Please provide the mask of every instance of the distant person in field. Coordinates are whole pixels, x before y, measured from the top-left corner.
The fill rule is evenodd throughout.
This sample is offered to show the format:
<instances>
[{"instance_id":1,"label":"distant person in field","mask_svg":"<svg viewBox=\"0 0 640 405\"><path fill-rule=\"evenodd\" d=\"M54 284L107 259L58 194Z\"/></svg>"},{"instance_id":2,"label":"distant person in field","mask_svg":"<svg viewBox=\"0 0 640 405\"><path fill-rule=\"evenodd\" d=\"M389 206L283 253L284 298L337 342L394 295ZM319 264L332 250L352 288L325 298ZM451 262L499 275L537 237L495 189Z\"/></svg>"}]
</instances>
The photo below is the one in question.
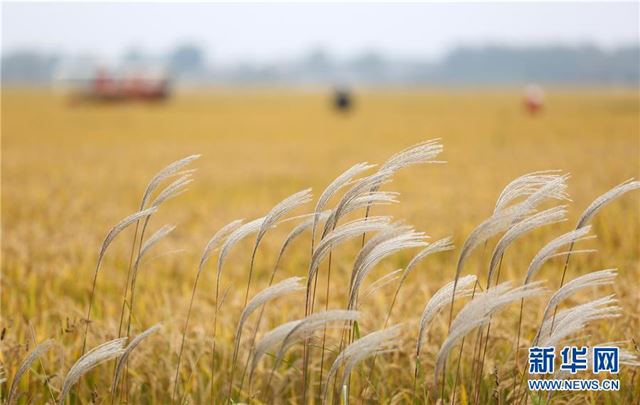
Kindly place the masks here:
<instances>
[{"instance_id":1,"label":"distant person in field","mask_svg":"<svg viewBox=\"0 0 640 405\"><path fill-rule=\"evenodd\" d=\"M535 115L541 112L544 102L544 98L545 96L544 91L541 86L535 85L529 85L525 88L524 99L524 105L527 111L531 115Z\"/></svg>"},{"instance_id":2,"label":"distant person in field","mask_svg":"<svg viewBox=\"0 0 640 405\"><path fill-rule=\"evenodd\" d=\"M333 103L336 110L340 112L347 112L351 110L353 106L353 98L351 93L349 89L345 88L337 88L334 92Z\"/></svg>"}]
</instances>

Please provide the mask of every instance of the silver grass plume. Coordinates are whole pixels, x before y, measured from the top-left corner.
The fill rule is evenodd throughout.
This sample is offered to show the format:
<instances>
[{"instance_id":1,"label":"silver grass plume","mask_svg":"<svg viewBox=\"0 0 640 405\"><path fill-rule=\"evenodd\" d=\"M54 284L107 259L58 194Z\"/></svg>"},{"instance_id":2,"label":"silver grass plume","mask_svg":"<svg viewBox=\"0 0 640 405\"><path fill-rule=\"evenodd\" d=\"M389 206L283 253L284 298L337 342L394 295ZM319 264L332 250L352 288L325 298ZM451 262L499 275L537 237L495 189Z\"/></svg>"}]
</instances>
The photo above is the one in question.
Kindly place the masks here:
<instances>
[{"instance_id":1,"label":"silver grass plume","mask_svg":"<svg viewBox=\"0 0 640 405\"><path fill-rule=\"evenodd\" d=\"M623 341L619 341L600 343L593 346L596 347L619 347L619 363L625 365L633 367L640 367L640 358L630 351L619 346L628 344L630 342L627 340Z\"/></svg>"},{"instance_id":2,"label":"silver grass plume","mask_svg":"<svg viewBox=\"0 0 640 405\"><path fill-rule=\"evenodd\" d=\"M252 357L250 371L252 375L258 363L267 351L283 341L286 336L290 333L293 328L299 324L302 320L293 320L295 321L290 321L276 327L265 334L261 340L257 343Z\"/></svg>"},{"instance_id":3,"label":"silver grass plume","mask_svg":"<svg viewBox=\"0 0 640 405\"><path fill-rule=\"evenodd\" d=\"M209 259L211 255L219 245L220 241L241 225L244 219L237 219L227 224L218 230L211 238L207 243L203 251L199 264L199 271L203 268L205 264Z\"/></svg>"},{"instance_id":4,"label":"silver grass plume","mask_svg":"<svg viewBox=\"0 0 640 405\"><path fill-rule=\"evenodd\" d=\"M634 181L634 179L629 179L624 182L616 186L607 192L595 199L592 203L583 213L579 219L576 228L581 228L595 216L601 209L614 200L620 197L627 192L640 188L640 181Z\"/></svg>"},{"instance_id":5,"label":"silver grass plume","mask_svg":"<svg viewBox=\"0 0 640 405\"><path fill-rule=\"evenodd\" d=\"M399 268L379 278L370 284L363 294L363 298L371 295L380 289L383 288L394 281L400 279L404 270L403 268Z\"/></svg>"},{"instance_id":6,"label":"silver grass plume","mask_svg":"<svg viewBox=\"0 0 640 405\"><path fill-rule=\"evenodd\" d=\"M104 240L101 247L94 272L88 307L84 334L83 339L82 353L84 354L86 347L86 343L94 298L97 279L101 264L107 249L116 237L127 227L143 218L147 218L157 210L157 207L151 207L132 214L123 219L110 230Z\"/></svg>"},{"instance_id":7,"label":"silver grass plume","mask_svg":"<svg viewBox=\"0 0 640 405\"><path fill-rule=\"evenodd\" d=\"M240 226L230 233L220 248L220 252L218 257L217 270L218 275L221 273L224 262L230 251L234 246L249 235L259 231L266 217L261 217Z\"/></svg>"},{"instance_id":8,"label":"silver grass plume","mask_svg":"<svg viewBox=\"0 0 640 405\"><path fill-rule=\"evenodd\" d=\"M269 229L273 228L282 217L292 210L310 201L312 197L310 188L297 192L281 201L280 203L276 204L266 216L259 229L256 239L255 246L259 244L261 240Z\"/></svg>"},{"instance_id":9,"label":"silver grass plume","mask_svg":"<svg viewBox=\"0 0 640 405\"><path fill-rule=\"evenodd\" d=\"M579 241L593 238L596 236L585 236L591 231L591 226L588 225L564 234L552 240L537 253L529 264L524 283L527 284L535 275L545 262L554 257L570 254L566 252L557 253L558 250L563 247L568 245L572 245ZM573 253L577 253L575 250Z\"/></svg>"},{"instance_id":10,"label":"silver grass plume","mask_svg":"<svg viewBox=\"0 0 640 405\"><path fill-rule=\"evenodd\" d=\"M419 329L416 347L417 356L419 356L422 347L425 332L428 326L435 316L445 307L450 304L453 293L453 281L451 281L437 291L428 302L424 308L419 323ZM476 282L477 278L475 275L468 275L459 279L458 287L459 287L455 294L454 299L470 296L472 293L472 289L468 286L472 286Z\"/></svg>"},{"instance_id":11,"label":"silver grass plume","mask_svg":"<svg viewBox=\"0 0 640 405\"><path fill-rule=\"evenodd\" d=\"M438 376L445 364L451 350L455 344L473 330L488 323L493 315L503 309L511 303L521 299L542 294L545 290L539 286L542 284L538 281L525 286L513 288L510 282L506 282L498 285L481 293L476 293L475 298L465 305L452 322L448 336L438 352L434 373L434 386L438 386ZM455 292L455 282L453 291Z\"/></svg>"},{"instance_id":12,"label":"silver grass plume","mask_svg":"<svg viewBox=\"0 0 640 405\"><path fill-rule=\"evenodd\" d=\"M102 344L89 351L79 358L67 373L63 383L61 391L59 395L58 404L63 405L68 394L73 385L75 385L84 374L101 364L107 361L120 356L125 353L124 344L128 338L118 338Z\"/></svg>"},{"instance_id":13,"label":"silver grass plume","mask_svg":"<svg viewBox=\"0 0 640 405\"><path fill-rule=\"evenodd\" d=\"M296 343L311 337L315 333L326 328L330 324L339 322L338 327L343 328L346 326L341 322L350 321L356 321L360 315L358 311L352 310L341 310L328 310L312 314L303 319L289 331L289 332L282 340L281 348L278 352L273 368L274 371L283 359L286 352L290 347Z\"/></svg>"},{"instance_id":14,"label":"silver grass plume","mask_svg":"<svg viewBox=\"0 0 640 405\"><path fill-rule=\"evenodd\" d=\"M314 223L319 223L324 221L328 218L330 214L329 210L318 213L316 213L302 222L292 229L292 231L286 236L277 256L276 262L272 276L275 275L275 272L278 268L282 258L287 249L293 241L297 238L304 232L308 229L313 226Z\"/></svg>"},{"instance_id":15,"label":"silver grass plume","mask_svg":"<svg viewBox=\"0 0 640 405\"><path fill-rule=\"evenodd\" d=\"M327 221L328 223L337 224L339 220L346 212L351 202L355 199L376 190L382 185L390 181L393 172L389 170L382 171L379 171L366 177L357 180L353 186L345 193L332 211L331 217ZM333 229L325 226L321 240Z\"/></svg>"},{"instance_id":16,"label":"silver grass plume","mask_svg":"<svg viewBox=\"0 0 640 405\"><path fill-rule=\"evenodd\" d=\"M418 264L427 257L433 254L441 252L453 250L454 248L451 237L446 237L429 244L423 249L414 256L409 263L406 268L402 276L401 280L400 285L402 285L406 279L413 271Z\"/></svg>"},{"instance_id":17,"label":"silver grass plume","mask_svg":"<svg viewBox=\"0 0 640 405\"><path fill-rule=\"evenodd\" d=\"M543 346L554 346L567 336L580 332L584 333L587 324L594 321L618 317L621 315L621 308L616 305L617 301L612 294L608 296L594 300L588 303L564 310L557 313L555 319L548 319L543 323L534 340L534 345ZM551 330L552 324L555 329Z\"/></svg>"},{"instance_id":18,"label":"silver grass plume","mask_svg":"<svg viewBox=\"0 0 640 405\"><path fill-rule=\"evenodd\" d=\"M174 380L174 389L172 395L172 400L176 394L178 386L178 379L182 356L184 348L187 330L189 325L192 308L195 295L200 276L204 268L206 263L219 244L222 239L239 227L243 220L237 219L224 226L213 235L206 245L201 256L193 286L183 330ZM217 328L217 313L219 306L218 297L219 299L219 292L220 270L218 270L216 277L214 326L213 338L212 359L215 358L215 336Z\"/></svg>"},{"instance_id":19,"label":"silver grass plume","mask_svg":"<svg viewBox=\"0 0 640 405\"><path fill-rule=\"evenodd\" d=\"M112 384L112 395L115 395L120 378L130 354L142 341L155 332L161 328L161 324L158 323L142 332L131 340L126 347L123 353L119 358L116 367L115 373Z\"/></svg>"},{"instance_id":20,"label":"silver grass plume","mask_svg":"<svg viewBox=\"0 0 640 405\"><path fill-rule=\"evenodd\" d=\"M151 215L157 211L157 207L152 207L132 214L123 219L110 230L102 243L98 258L99 263L102 259L106 251L109 246L118 235L125 229L132 224L143 218L147 217Z\"/></svg>"},{"instance_id":21,"label":"silver grass plume","mask_svg":"<svg viewBox=\"0 0 640 405\"><path fill-rule=\"evenodd\" d=\"M134 265L134 269L138 268L140 263L145 255L152 247L171 233L175 229L175 225L164 225L148 238L142 245L139 253L137 257ZM134 278L136 273L134 271Z\"/></svg>"},{"instance_id":22,"label":"silver grass plume","mask_svg":"<svg viewBox=\"0 0 640 405\"><path fill-rule=\"evenodd\" d=\"M170 184L158 194L151 204L151 206L157 207L166 201L179 195L185 191L186 186L193 182L190 174L186 174L176 180Z\"/></svg>"},{"instance_id":23,"label":"silver grass plume","mask_svg":"<svg viewBox=\"0 0 640 405\"><path fill-rule=\"evenodd\" d=\"M249 271L244 303L246 304L248 300L254 265L255 257L261 241L268 230L274 227L282 217L292 210L310 201L311 201L311 188L293 194L274 206L261 223L252 250L250 261Z\"/></svg>"},{"instance_id":24,"label":"silver grass plume","mask_svg":"<svg viewBox=\"0 0 640 405\"><path fill-rule=\"evenodd\" d=\"M542 320L545 321L550 314L550 312L568 297L585 288L607 285L612 285L617 274L616 269L606 269L604 270L592 272L574 279L565 284L561 287L552 295L547 304L544 311Z\"/></svg>"},{"instance_id":25,"label":"silver grass plume","mask_svg":"<svg viewBox=\"0 0 640 405\"><path fill-rule=\"evenodd\" d=\"M395 198L400 194L395 192L387 192L373 191L356 197L351 200L344 206L340 212L341 217L361 208L382 205L388 205L399 201ZM339 219L337 216L338 212L333 210L326 221L323 234L326 235L327 232L335 228Z\"/></svg>"},{"instance_id":26,"label":"silver grass plume","mask_svg":"<svg viewBox=\"0 0 640 405\"><path fill-rule=\"evenodd\" d=\"M301 283L302 277L291 277L264 289L253 297L244 308L240 316L236 330L234 348L234 352L233 363L236 360L243 328L244 324L250 315L257 309L269 301L290 293L304 290L304 287Z\"/></svg>"},{"instance_id":27,"label":"silver grass plume","mask_svg":"<svg viewBox=\"0 0 640 405\"><path fill-rule=\"evenodd\" d=\"M363 360L373 355L389 352L396 346L396 341L400 333L400 326L396 325L389 328L373 332L359 339L352 343L339 353L331 367L326 379L323 394L323 402L326 402L327 395L331 380L336 374L339 368L343 365L345 366L340 387L345 386L354 366Z\"/></svg>"},{"instance_id":28,"label":"silver grass plume","mask_svg":"<svg viewBox=\"0 0 640 405\"><path fill-rule=\"evenodd\" d=\"M501 257L502 257L508 246L523 235L542 226L561 222L566 220L566 206L557 206L532 215L513 225L503 236L496 245L492 254L487 279L489 283Z\"/></svg>"},{"instance_id":29,"label":"silver grass plume","mask_svg":"<svg viewBox=\"0 0 640 405\"><path fill-rule=\"evenodd\" d=\"M547 184L559 178L560 170L548 170L544 171L539 171L526 174L517 178L508 184L503 190L497 200L495 207L494 212L498 212L504 208L514 200L524 196L528 196L534 193ZM568 197L562 191L552 194L552 198L563 200Z\"/></svg>"},{"instance_id":30,"label":"silver grass plume","mask_svg":"<svg viewBox=\"0 0 640 405\"><path fill-rule=\"evenodd\" d=\"M55 341L51 339L48 339L35 346L27 356L25 356L13 378L7 399L7 405L11 405L15 402L18 385L22 377L31 367L35 361L41 357L55 345Z\"/></svg>"},{"instance_id":31,"label":"silver grass plume","mask_svg":"<svg viewBox=\"0 0 640 405\"><path fill-rule=\"evenodd\" d=\"M463 244L457 264L453 290L454 295L457 288L457 284L463 267L466 261L475 248L486 241L493 236L504 231L531 213L532 210L523 205L519 204L518 205L502 210L494 214L480 224L471 232Z\"/></svg>"},{"instance_id":32,"label":"silver grass plume","mask_svg":"<svg viewBox=\"0 0 640 405\"><path fill-rule=\"evenodd\" d=\"M390 238L382 241L369 250L353 269L348 308L353 309L355 308L358 292L362 283L371 270L382 260L386 257L402 250L427 246L426 237L423 232L417 232L410 228L404 229L401 226L402 231Z\"/></svg>"},{"instance_id":33,"label":"silver grass plume","mask_svg":"<svg viewBox=\"0 0 640 405\"><path fill-rule=\"evenodd\" d=\"M170 164L156 174L149 183L144 193L141 205L141 209L145 207L152 194L156 189L163 181L179 172L181 169L195 160L196 160L202 155L191 155Z\"/></svg>"},{"instance_id":34,"label":"silver grass plume","mask_svg":"<svg viewBox=\"0 0 640 405\"><path fill-rule=\"evenodd\" d=\"M389 170L393 172L412 165L428 163L445 163L443 162L433 160L442 152L444 148L439 138L418 143L403 150L393 155L380 167L380 171Z\"/></svg>"},{"instance_id":35,"label":"silver grass plume","mask_svg":"<svg viewBox=\"0 0 640 405\"><path fill-rule=\"evenodd\" d=\"M307 282L307 290L309 290L311 283L317 272L319 265L323 258L327 256L332 249L338 245L348 240L366 233L378 231L382 229L388 225L390 221L391 217L370 217L355 220L344 224L336 228L330 232L321 240L313 254L310 263Z\"/></svg>"},{"instance_id":36,"label":"silver grass plume","mask_svg":"<svg viewBox=\"0 0 640 405\"><path fill-rule=\"evenodd\" d=\"M367 170L375 166L367 163L368 162L363 162L354 165L348 169L331 182L325 189L320 196L316 205L312 222L312 241L314 240L317 226L320 214L325 208L328 202L335 193L348 184L354 177Z\"/></svg>"}]
</instances>

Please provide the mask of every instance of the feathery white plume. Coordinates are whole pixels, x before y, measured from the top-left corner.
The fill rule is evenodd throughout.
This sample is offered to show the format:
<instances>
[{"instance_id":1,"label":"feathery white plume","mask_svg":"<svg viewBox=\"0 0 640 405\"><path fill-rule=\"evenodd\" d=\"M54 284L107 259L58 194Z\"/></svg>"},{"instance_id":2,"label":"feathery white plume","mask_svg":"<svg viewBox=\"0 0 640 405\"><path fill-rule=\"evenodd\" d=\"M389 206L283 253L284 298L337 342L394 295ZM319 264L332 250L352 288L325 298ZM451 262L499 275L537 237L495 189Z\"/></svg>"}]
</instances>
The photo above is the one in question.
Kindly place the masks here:
<instances>
[{"instance_id":1,"label":"feathery white plume","mask_svg":"<svg viewBox=\"0 0 640 405\"><path fill-rule=\"evenodd\" d=\"M123 354L119 358L117 363L112 385L112 395L115 395L120 378L125 365L131 353L142 341L155 332L161 328L161 324L158 323L142 332L130 341L126 347Z\"/></svg>"},{"instance_id":2,"label":"feathery white plume","mask_svg":"<svg viewBox=\"0 0 640 405\"><path fill-rule=\"evenodd\" d=\"M339 368L343 365L345 366L342 379L340 386L345 386L353 368L360 362L370 356L390 351L396 346L396 341L400 332L400 326L396 325L389 328L373 332L353 342L338 354L327 376L323 392L324 403L326 399L329 386L332 379L336 374Z\"/></svg>"},{"instance_id":3,"label":"feathery white plume","mask_svg":"<svg viewBox=\"0 0 640 405\"><path fill-rule=\"evenodd\" d=\"M374 241L373 247L362 250L367 252L356 259L356 263L353 268L348 307L350 309L354 309L359 289L366 276L374 267L378 263L386 257L401 250L427 246L425 241L426 237L423 232L417 232L409 227L399 227L388 232L391 237L381 240L371 239L365 247Z\"/></svg>"},{"instance_id":4,"label":"feathery white plume","mask_svg":"<svg viewBox=\"0 0 640 405\"><path fill-rule=\"evenodd\" d=\"M193 161L199 158L202 155L191 155L170 164L156 174L149 183L144 193L141 205L141 210L145 206L152 194L161 182L170 177L176 174L181 169Z\"/></svg>"},{"instance_id":5,"label":"feathery white plume","mask_svg":"<svg viewBox=\"0 0 640 405\"><path fill-rule=\"evenodd\" d=\"M563 339L568 336L579 332L583 332L587 324L593 321L618 317L621 315L621 308L615 304L617 303L613 295L610 295L557 313L555 319L545 319L534 340L534 345L543 346L555 346ZM551 328L552 323L554 327L553 332Z\"/></svg>"},{"instance_id":6,"label":"feathery white plume","mask_svg":"<svg viewBox=\"0 0 640 405\"><path fill-rule=\"evenodd\" d=\"M539 281L528 285L515 288L512 288L510 282L506 282L498 285L481 293L476 293L475 298L468 303L458 314L452 323L449 334L441 347L437 357L434 373L434 385L438 386L438 377L440 372L444 366L451 350L457 342L474 329L488 323L492 316L499 311L505 308L509 304L521 299L542 294L545 290L540 287Z\"/></svg>"},{"instance_id":7,"label":"feathery white plume","mask_svg":"<svg viewBox=\"0 0 640 405\"><path fill-rule=\"evenodd\" d=\"M617 274L616 269L606 269L604 270L592 272L574 279L565 284L556 291L551 297L548 302L543 315L543 322L545 321L553 309L558 306L561 302L578 291L586 288L605 285L612 285Z\"/></svg>"},{"instance_id":8,"label":"feathery white plume","mask_svg":"<svg viewBox=\"0 0 640 405\"><path fill-rule=\"evenodd\" d=\"M526 174L515 179L504 188L497 200L494 212L498 212L514 200L523 196L528 196L534 193L547 184L562 176L558 174L561 170L549 170L545 171L539 171ZM550 197L560 200L565 200L569 197L562 190L554 191Z\"/></svg>"},{"instance_id":9,"label":"feathery white plume","mask_svg":"<svg viewBox=\"0 0 640 405\"><path fill-rule=\"evenodd\" d=\"M539 227L546 225L560 222L566 220L566 215L567 211L565 206L557 206L532 215L524 219L511 227L503 236L496 245L492 254L487 278L490 284L492 276L499 261L507 248L511 243L525 234Z\"/></svg>"},{"instance_id":10,"label":"feathery white plume","mask_svg":"<svg viewBox=\"0 0 640 405\"><path fill-rule=\"evenodd\" d=\"M120 356L125 353L124 344L128 338L118 338L102 344L89 351L77 360L68 372L64 380L58 401L59 405L63 405L68 394L73 385L77 383L82 376L92 369L107 361Z\"/></svg>"},{"instance_id":11,"label":"feathery white plume","mask_svg":"<svg viewBox=\"0 0 640 405\"><path fill-rule=\"evenodd\" d=\"M18 389L18 385L22 377L31 367L34 362L41 357L55 345L55 341L51 339L48 339L35 346L27 356L25 356L13 378L7 399L7 405L10 405L14 403L16 393Z\"/></svg>"},{"instance_id":12,"label":"feathery white plume","mask_svg":"<svg viewBox=\"0 0 640 405\"><path fill-rule=\"evenodd\" d=\"M244 324L250 315L257 309L269 301L287 294L297 291L301 291L305 289L301 283L302 277L292 277L266 288L254 296L245 307L242 312L236 329L234 349L234 364L236 359Z\"/></svg>"},{"instance_id":13,"label":"feathery white plume","mask_svg":"<svg viewBox=\"0 0 640 405\"><path fill-rule=\"evenodd\" d=\"M453 293L453 288L454 282L451 281L437 291L428 302L424 308L420 319L418 336L416 348L416 352L419 356L423 343L424 335L427 327L435 316L446 306L450 304ZM468 275L459 279L458 288L454 298L460 298L469 296L473 293L471 288L467 288L475 283L477 279L475 275Z\"/></svg>"},{"instance_id":14,"label":"feathery white plume","mask_svg":"<svg viewBox=\"0 0 640 405\"><path fill-rule=\"evenodd\" d=\"M527 284L535 275L544 263L553 257L556 257L560 255L568 254L569 252L556 253L562 246L571 245L579 241L593 238L596 236L585 236L591 231L591 225L580 228L562 235L552 240L539 251L534 257L530 263L527 272L524 283ZM573 253L577 253L575 250Z\"/></svg>"},{"instance_id":15,"label":"feathery white plume","mask_svg":"<svg viewBox=\"0 0 640 405\"><path fill-rule=\"evenodd\" d=\"M388 225L390 221L390 217L370 217L356 220L349 222L338 227L329 233L321 240L313 254L310 263L307 282L307 288L310 288L310 283L314 278L320 263L334 247L344 242L353 238L369 232L379 231Z\"/></svg>"},{"instance_id":16,"label":"feathery white plume","mask_svg":"<svg viewBox=\"0 0 640 405\"><path fill-rule=\"evenodd\" d=\"M352 178L369 169L375 166L364 162L355 165L345 171L330 183L322 193L319 198L315 208L314 218L312 221L312 238L315 238L316 229L320 214L324 209L331 198L336 192L346 185Z\"/></svg>"},{"instance_id":17,"label":"feathery white plume","mask_svg":"<svg viewBox=\"0 0 640 405\"><path fill-rule=\"evenodd\" d=\"M607 192L595 199L589 207L584 211L579 220L576 228L581 228L595 216L601 209L614 200L620 197L627 192L640 188L640 181L634 181L634 179L629 179L624 182L616 186Z\"/></svg>"}]
</instances>

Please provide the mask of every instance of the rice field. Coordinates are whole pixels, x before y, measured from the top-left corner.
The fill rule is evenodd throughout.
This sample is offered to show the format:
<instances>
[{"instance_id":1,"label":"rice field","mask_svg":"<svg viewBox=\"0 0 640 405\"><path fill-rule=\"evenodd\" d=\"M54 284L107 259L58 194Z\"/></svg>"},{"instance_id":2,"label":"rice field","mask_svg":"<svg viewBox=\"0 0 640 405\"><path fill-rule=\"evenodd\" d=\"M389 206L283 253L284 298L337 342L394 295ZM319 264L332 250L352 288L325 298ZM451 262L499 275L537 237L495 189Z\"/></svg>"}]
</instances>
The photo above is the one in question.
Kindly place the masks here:
<instances>
[{"instance_id":1,"label":"rice field","mask_svg":"<svg viewBox=\"0 0 640 405\"><path fill-rule=\"evenodd\" d=\"M184 92L163 104L71 105L63 95L40 90L2 89L2 215L1 342L1 401L9 401L12 380L25 356L41 341L54 340L14 387L17 403L108 403L233 402L273 403L333 402L376 403L634 403L640 395L637 367L622 365L619 392L524 393L521 382L526 371L526 350L533 342L550 298L560 288L566 256L546 260L532 280L546 283L519 291L533 258L549 241L575 229L577 221L594 199L629 178L640 178L640 98L634 90L548 90L544 112L535 118L524 113L518 90L373 90L357 92L355 109L346 115L334 112L327 93L319 90L227 89ZM574 250L595 250L571 255L563 284L586 275L585 286L561 299L556 315L615 293L609 318L592 320L560 340L557 345L617 342L632 356L640 357L640 209L640 192L631 190L610 203L587 221L595 238L577 242ZM327 236L360 220L368 229L364 239L357 231L317 260L317 281L308 278L312 249L320 249L325 217L321 215L313 243L307 228L277 257L287 234L309 218L327 185L359 161L379 165L364 170L328 199L325 210L335 209L347 191L380 170L391 156L412 145L430 140L427 163L400 165L362 189L360 204L327 229ZM555 169L553 180L536 211L554 210L505 247L489 290L484 295L492 253L505 232L534 213L524 209L478 240L461 267L459 260L476 228L493 215L500 192L514 179L527 173ZM482 319L471 304L484 299L493 304L498 293L508 304L492 313L489 339L484 339L488 322L469 332L446 353L441 350L449 334L451 290L424 331L419 356L415 357L421 313L436 291L455 279L458 266L461 281L477 276L476 292L461 282L452 313L473 320ZM122 219L139 210L146 187L155 174L170 163L193 154L201 155L158 186L150 200L183 174L173 196L119 233L105 252L92 293L96 265L106 234ZM325 309L359 311L329 313L292 339L284 351L274 344L252 365L249 361L271 329ZM104 363L71 382L67 375L83 352L124 335L133 338L159 323L122 361L124 340L104 349ZM223 237L202 266L181 352L186 317L203 250L213 235L232 220L243 219L245 224L266 216L274 221L268 226L242 227L236 244ZM128 272L144 218L149 218L146 236L161 232L138 266L133 310L130 297ZM416 262L410 273L402 273L417 253L439 241L444 248ZM355 263L363 263L355 294L351 276ZM589 278L593 271L617 268L617 273L600 273L600 283ZM303 193L279 206L280 201L310 186L312 198ZM368 245L381 260L358 252ZM520 303L524 296L521 331L518 335ZM118 367L119 384L112 384ZM219 256L227 247L221 268Z\"/></svg>"}]
</instances>

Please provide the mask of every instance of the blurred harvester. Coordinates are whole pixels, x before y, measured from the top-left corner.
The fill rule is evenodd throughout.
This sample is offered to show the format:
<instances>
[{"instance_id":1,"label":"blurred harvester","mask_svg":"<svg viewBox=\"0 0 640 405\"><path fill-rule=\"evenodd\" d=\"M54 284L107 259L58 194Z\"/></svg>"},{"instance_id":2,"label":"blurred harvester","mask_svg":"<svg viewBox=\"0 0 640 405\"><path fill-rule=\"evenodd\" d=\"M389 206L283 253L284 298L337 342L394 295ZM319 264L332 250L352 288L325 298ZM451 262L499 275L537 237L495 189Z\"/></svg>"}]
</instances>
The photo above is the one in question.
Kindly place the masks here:
<instances>
[{"instance_id":1,"label":"blurred harvester","mask_svg":"<svg viewBox=\"0 0 640 405\"><path fill-rule=\"evenodd\" d=\"M333 98L333 103L334 107L337 111L345 113L351 110L353 106L353 97L349 89L342 87L344 88L335 88Z\"/></svg>"},{"instance_id":2,"label":"blurred harvester","mask_svg":"<svg viewBox=\"0 0 640 405\"><path fill-rule=\"evenodd\" d=\"M531 115L535 115L539 113L542 109L544 104L544 100L545 96L544 91L541 86L535 85L529 85L525 88L524 97L524 106L527 112Z\"/></svg>"},{"instance_id":3,"label":"blurred harvester","mask_svg":"<svg viewBox=\"0 0 640 405\"><path fill-rule=\"evenodd\" d=\"M166 100L170 94L170 82L163 70L144 67L132 67L119 70L109 70L103 67L94 67L87 69L68 71L58 77L64 83L64 87L70 95L73 102L120 102L131 101L154 102Z\"/></svg>"}]
</instances>

